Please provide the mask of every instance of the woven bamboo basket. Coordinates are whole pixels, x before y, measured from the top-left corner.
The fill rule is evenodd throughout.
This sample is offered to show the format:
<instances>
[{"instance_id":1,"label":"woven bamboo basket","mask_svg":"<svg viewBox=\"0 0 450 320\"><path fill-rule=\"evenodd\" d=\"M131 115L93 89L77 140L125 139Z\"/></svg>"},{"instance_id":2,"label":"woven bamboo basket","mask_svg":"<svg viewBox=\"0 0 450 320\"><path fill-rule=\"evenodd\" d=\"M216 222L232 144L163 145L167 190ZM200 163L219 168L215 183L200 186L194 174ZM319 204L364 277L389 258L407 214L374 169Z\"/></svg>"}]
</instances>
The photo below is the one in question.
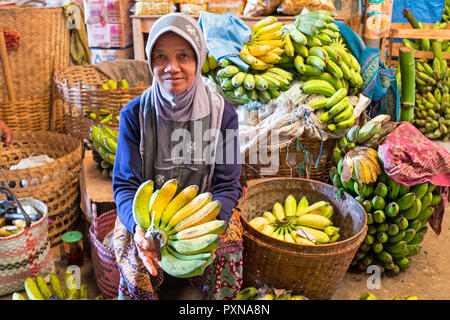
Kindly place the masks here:
<instances>
[{"instance_id":1,"label":"woven bamboo basket","mask_svg":"<svg viewBox=\"0 0 450 320\"><path fill-rule=\"evenodd\" d=\"M67 68L70 62L70 54L69 50L70 36L63 13L62 8L38 8L26 6L2 6L0 10L0 28L15 32L19 35L18 48L6 54L2 51L2 68L0 68L0 119L6 122L14 130L28 130L39 131L44 130L64 132L63 104L59 98L53 82L54 73Z\"/></svg>"},{"instance_id":2,"label":"woven bamboo basket","mask_svg":"<svg viewBox=\"0 0 450 320\"><path fill-rule=\"evenodd\" d=\"M109 79L106 75L99 71L92 65L82 65L80 66L71 66L55 75L55 80L60 96L65 103L64 113L67 132L77 137L89 139L89 131L91 126L99 124L99 120L100 109L104 109L112 113L112 118L108 125L114 128L118 128L118 122L117 117L124 105L141 94L147 87L136 87L124 89L110 89L106 90L101 88L101 84L105 83ZM96 115L96 120L86 117L87 109L91 109L95 111Z\"/></svg>"},{"instance_id":3,"label":"woven bamboo basket","mask_svg":"<svg viewBox=\"0 0 450 320\"><path fill-rule=\"evenodd\" d=\"M271 177L275 177L308 178L324 182L328 181L330 169L332 168L332 153L337 143L337 139L328 138L327 140L324 140L321 147L321 140L307 137L303 137L288 146L279 150L278 165L278 170L274 172L263 171L270 167L274 167L275 163L266 164L262 164L258 156L256 163L251 159L248 151L245 156L245 162L242 167L241 178L241 184L246 185L249 180ZM268 150L268 158L271 158L271 154ZM307 155L305 161L305 154Z\"/></svg>"},{"instance_id":4,"label":"woven bamboo basket","mask_svg":"<svg viewBox=\"0 0 450 320\"><path fill-rule=\"evenodd\" d=\"M64 134L45 131L17 131L13 133L14 137L13 141L9 147L0 146L0 182L9 187L16 196L22 198L31 197L45 203L48 209L50 222L48 230L51 246L55 246L60 243L62 234L75 226L79 215L80 203L79 175L82 163L82 148L79 140ZM54 161L35 167L13 170L9 170L9 166L17 164L21 159L45 154L55 160Z\"/></svg>"},{"instance_id":5,"label":"woven bamboo basket","mask_svg":"<svg viewBox=\"0 0 450 320\"><path fill-rule=\"evenodd\" d=\"M367 231L367 221L364 209L353 197L346 193L342 193L342 199L337 198L337 188L319 181L297 178L274 178L251 181L247 195L241 198L238 207L241 213L241 220L244 232L243 236L244 248L243 255L244 287L249 286L261 287L265 285L276 288L290 290L295 294L304 295L311 299L330 299L347 271L356 252L366 235ZM341 239L336 243L312 246L295 244L278 240L261 233L249 225L247 221L262 214L265 210L270 210L276 201L283 203L285 198L290 194L294 195L297 199L305 195L310 203L322 200L328 201L334 208L332 219L333 224L340 228Z\"/></svg>"}]
</instances>

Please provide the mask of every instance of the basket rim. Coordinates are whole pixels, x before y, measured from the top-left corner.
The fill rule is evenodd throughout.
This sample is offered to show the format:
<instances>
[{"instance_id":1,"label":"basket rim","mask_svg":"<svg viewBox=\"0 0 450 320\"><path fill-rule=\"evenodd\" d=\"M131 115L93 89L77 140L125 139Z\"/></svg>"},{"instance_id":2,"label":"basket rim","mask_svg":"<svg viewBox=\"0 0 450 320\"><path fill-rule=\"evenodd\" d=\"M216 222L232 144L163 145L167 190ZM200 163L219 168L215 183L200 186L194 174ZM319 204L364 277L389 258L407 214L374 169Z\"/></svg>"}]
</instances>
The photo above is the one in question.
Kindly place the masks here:
<instances>
[{"instance_id":1,"label":"basket rim","mask_svg":"<svg viewBox=\"0 0 450 320\"><path fill-rule=\"evenodd\" d=\"M321 244L317 247L329 248L338 247L353 242L363 234L367 231L367 215L364 209L360 203L354 199L355 198L345 191L347 196L352 197L359 206L360 206L364 213L364 223L362 228L357 233L350 237L344 240L338 241L334 243L325 244ZM257 179L251 180L253 185L261 184L269 181L280 180L298 180L306 182L310 182L325 185L332 187L336 190L339 188L317 180L301 178L281 177L276 177L274 178L269 178ZM241 218L247 227L249 227L259 234L263 236L267 239L280 241L279 242L294 246L299 246L300 248L311 247L310 245L301 244L295 243L291 243L286 241L273 238L262 233L257 230L248 223L242 213L240 206L241 202L237 206L239 210L239 214ZM330 253L301 253L307 255L330 255ZM287 251L280 248L280 251ZM247 187L250 189L251 185Z\"/></svg>"},{"instance_id":2,"label":"basket rim","mask_svg":"<svg viewBox=\"0 0 450 320\"><path fill-rule=\"evenodd\" d=\"M81 151L82 153L81 146L82 148L81 142L78 138L62 133L51 131L46 131L42 130L36 131L26 131L16 130L18 131L13 131L14 139L18 140L17 133L32 134L38 134L38 135L42 133L49 134L71 140L71 141L75 147L71 151L49 163L43 165L48 165L53 166L57 165L73 157L76 153L80 152L80 162L81 160ZM38 169L42 166L36 167L13 170L19 174L24 173L34 169ZM8 169L0 169L0 172L6 172L11 171Z\"/></svg>"}]
</instances>

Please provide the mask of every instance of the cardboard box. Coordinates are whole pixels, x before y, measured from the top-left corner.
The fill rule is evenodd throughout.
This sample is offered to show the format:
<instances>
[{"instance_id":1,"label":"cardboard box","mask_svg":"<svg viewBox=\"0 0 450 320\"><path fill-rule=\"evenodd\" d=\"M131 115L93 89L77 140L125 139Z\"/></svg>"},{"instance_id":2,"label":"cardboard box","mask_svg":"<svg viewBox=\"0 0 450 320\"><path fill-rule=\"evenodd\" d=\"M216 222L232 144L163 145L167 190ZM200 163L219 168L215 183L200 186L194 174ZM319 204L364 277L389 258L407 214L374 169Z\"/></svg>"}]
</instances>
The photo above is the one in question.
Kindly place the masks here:
<instances>
[{"instance_id":1,"label":"cardboard box","mask_svg":"<svg viewBox=\"0 0 450 320\"><path fill-rule=\"evenodd\" d=\"M84 11L85 19L85 24L106 23L122 23L130 21L130 17L132 14L129 10L131 9L135 2L134 0L83 0Z\"/></svg>"},{"instance_id":2,"label":"cardboard box","mask_svg":"<svg viewBox=\"0 0 450 320\"><path fill-rule=\"evenodd\" d=\"M134 54L133 45L125 48L111 48L107 49L103 48L90 48L91 58L92 64L97 64L103 61L114 61L118 59L134 59Z\"/></svg>"},{"instance_id":3,"label":"cardboard box","mask_svg":"<svg viewBox=\"0 0 450 320\"><path fill-rule=\"evenodd\" d=\"M123 48L127 47L133 43L133 38L131 21L126 23L103 24L99 23L86 25L88 40L89 47L108 48Z\"/></svg>"}]
</instances>

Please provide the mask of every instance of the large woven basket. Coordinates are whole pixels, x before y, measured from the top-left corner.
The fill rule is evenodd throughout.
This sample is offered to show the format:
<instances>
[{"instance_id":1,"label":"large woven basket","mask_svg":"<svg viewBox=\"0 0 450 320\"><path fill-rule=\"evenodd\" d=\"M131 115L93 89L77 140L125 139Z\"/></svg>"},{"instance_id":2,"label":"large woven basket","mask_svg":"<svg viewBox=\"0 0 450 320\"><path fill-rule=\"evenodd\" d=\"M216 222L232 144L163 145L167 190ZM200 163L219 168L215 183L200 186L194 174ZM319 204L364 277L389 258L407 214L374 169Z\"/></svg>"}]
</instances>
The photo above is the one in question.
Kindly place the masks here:
<instances>
[{"instance_id":1,"label":"large woven basket","mask_svg":"<svg viewBox=\"0 0 450 320\"><path fill-rule=\"evenodd\" d=\"M21 198L31 197L45 203L48 209L50 222L48 230L51 246L55 246L60 243L62 234L75 226L79 215L80 203L79 175L82 163L82 150L80 141L73 137L55 132L41 131L18 131L13 133L15 138L9 147L0 146L0 166L7 167L0 169L0 182L9 187L16 196ZM44 154L55 160L36 167L13 170L5 169L25 158Z\"/></svg>"},{"instance_id":2,"label":"large woven basket","mask_svg":"<svg viewBox=\"0 0 450 320\"><path fill-rule=\"evenodd\" d=\"M101 85L107 81L108 77L97 69L92 65L87 64L79 66L71 66L55 75L55 80L59 93L65 104L64 110L66 123L66 128L69 133L77 137L89 139L89 132L91 125L99 125L99 110L104 109L113 114L111 122L107 124L114 128L118 128L118 121L116 117L125 104L141 94L147 87L136 87L124 89L102 89ZM86 117L86 109L93 109L97 114L96 120Z\"/></svg>"},{"instance_id":3,"label":"large woven basket","mask_svg":"<svg viewBox=\"0 0 450 320\"><path fill-rule=\"evenodd\" d=\"M241 199L238 206L241 213L241 219L244 231L243 239L244 243L243 259L244 263L244 286L250 286L261 287L265 285L276 288L290 290L295 294L302 294L311 299L330 299L345 275L357 250L364 239L367 231L366 215L362 206L352 197L346 193L342 193L342 199L337 198L337 188L319 181L297 178L275 178L253 180L249 186L247 195ZM328 201L334 208L332 219L334 225L340 228L341 239L337 242L330 244L312 246L295 244L275 239L259 232L248 224L251 219L262 214L265 210L270 210L276 201L283 203L285 198L290 194L294 195L297 199L305 195L310 203L322 200Z\"/></svg>"},{"instance_id":4,"label":"large woven basket","mask_svg":"<svg viewBox=\"0 0 450 320\"><path fill-rule=\"evenodd\" d=\"M289 145L288 147L284 147L279 150L278 165L278 171L270 173L263 171L270 167L274 167L274 163L266 164L262 164L258 155L257 163L252 163L248 151L245 156L245 162L242 167L241 180L241 184L246 185L248 180L277 177L308 178L324 182L328 182L329 172L332 167L332 153L337 143L337 139L329 138L321 144L321 140L307 137L302 137ZM268 158L271 158L271 154L268 150Z\"/></svg>"},{"instance_id":5,"label":"large woven basket","mask_svg":"<svg viewBox=\"0 0 450 320\"><path fill-rule=\"evenodd\" d=\"M27 6L2 6L0 10L0 28L15 32L20 36L18 49L10 52L3 59L3 66L0 70L0 119L6 122L14 130L30 130L37 131L44 130L64 132L63 104L59 98L53 82L54 73L67 68L70 62L70 54L69 50L70 34L61 7L51 8L39 8Z\"/></svg>"}]
</instances>

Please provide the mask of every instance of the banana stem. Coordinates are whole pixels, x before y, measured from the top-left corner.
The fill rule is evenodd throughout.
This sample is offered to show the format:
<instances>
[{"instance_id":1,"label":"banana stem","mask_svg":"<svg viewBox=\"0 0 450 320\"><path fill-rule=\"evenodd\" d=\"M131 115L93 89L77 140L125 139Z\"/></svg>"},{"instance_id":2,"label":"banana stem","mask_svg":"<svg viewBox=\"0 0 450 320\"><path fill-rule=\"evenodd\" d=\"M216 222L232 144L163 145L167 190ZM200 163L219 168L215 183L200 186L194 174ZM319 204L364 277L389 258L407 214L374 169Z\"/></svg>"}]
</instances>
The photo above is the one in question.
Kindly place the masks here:
<instances>
[{"instance_id":1,"label":"banana stem","mask_svg":"<svg viewBox=\"0 0 450 320\"><path fill-rule=\"evenodd\" d=\"M410 48L402 47L399 51L399 64L401 76L401 100L400 121L406 121L410 122L413 120L415 100L415 68L414 51Z\"/></svg>"},{"instance_id":2,"label":"banana stem","mask_svg":"<svg viewBox=\"0 0 450 320\"><path fill-rule=\"evenodd\" d=\"M405 8L403 11L403 15L408 21L414 29L421 29L419 24L415 17L410 10L409 10Z\"/></svg>"}]
</instances>

